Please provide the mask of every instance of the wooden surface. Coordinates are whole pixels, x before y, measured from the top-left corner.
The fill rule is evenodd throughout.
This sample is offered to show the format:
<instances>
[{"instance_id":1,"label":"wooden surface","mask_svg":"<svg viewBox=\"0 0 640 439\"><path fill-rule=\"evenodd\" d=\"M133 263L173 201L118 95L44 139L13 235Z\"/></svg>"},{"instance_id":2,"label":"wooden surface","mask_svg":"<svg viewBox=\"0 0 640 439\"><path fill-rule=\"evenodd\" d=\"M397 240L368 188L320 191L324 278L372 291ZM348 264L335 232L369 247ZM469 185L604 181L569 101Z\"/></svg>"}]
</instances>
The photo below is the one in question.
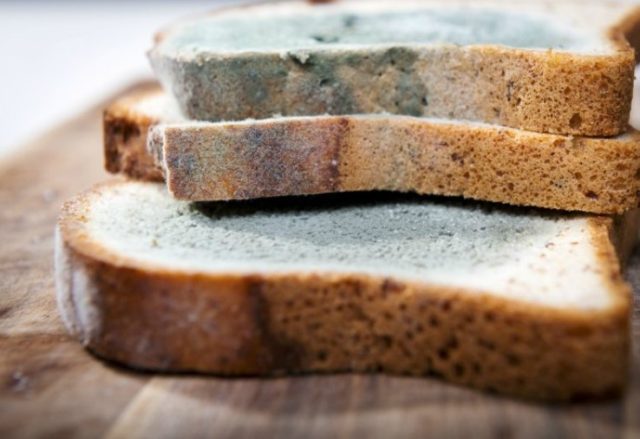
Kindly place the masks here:
<instances>
[{"instance_id":1,"label":"wooden surface","mask_svg":"<svg viewBox=\"0 0 640 439\"><path fill-rule=\"evenodd\" d=\"M52 272L52 231L61 201L107 177L102 169L100 111L98 107L54 130L0 164L0 351L0 438L25 437L190 437L243 438L272 437L355 437L359 438L428 437L482 438L487 437L584 437L625 438L640 437L640 341L638 299L634 319L634 360L629 391L619 400L568 405L543 405L489 395L443 383L435 378L415 378L352 374L266 379L226 379L185 375L164 376L134 372L100 361L83 350L79 344L67 336L56 310ZM633 257L628 277L640 287L640 252Z\"/></svg>"}]
</instances>

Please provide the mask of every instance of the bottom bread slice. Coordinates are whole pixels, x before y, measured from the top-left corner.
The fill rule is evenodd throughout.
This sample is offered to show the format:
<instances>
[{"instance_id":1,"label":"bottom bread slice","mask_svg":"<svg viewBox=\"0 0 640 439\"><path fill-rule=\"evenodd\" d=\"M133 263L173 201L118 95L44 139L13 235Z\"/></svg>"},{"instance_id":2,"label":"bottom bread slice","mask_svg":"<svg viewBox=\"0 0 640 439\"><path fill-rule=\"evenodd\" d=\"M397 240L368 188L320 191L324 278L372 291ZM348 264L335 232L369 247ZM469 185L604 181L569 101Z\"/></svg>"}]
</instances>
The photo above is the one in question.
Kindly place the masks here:
<instances>
[{"instance_id":1,"label":"bottom bread slice","mask_svg":"<svg viewBox=\"0 0 640 439\"><path fill-rule=\"evenodd\" d=\"M631 215L617 219L511 208L413 196L393 197L384 193L363 193L222 203L195 204L173 199L161 183L115 182L97 187L65 204L57 229L55 266L59 309L69 330L97 355L134 367L162 371L189 371L228 375L260 375L307 372L370 371L417 375L436 375L455 383L524 397L557 400L608 395L621 391L626 380L629 347L630 289L622 279L616 251L629 244L633 223Z\"/></svg>"}]
</instances>

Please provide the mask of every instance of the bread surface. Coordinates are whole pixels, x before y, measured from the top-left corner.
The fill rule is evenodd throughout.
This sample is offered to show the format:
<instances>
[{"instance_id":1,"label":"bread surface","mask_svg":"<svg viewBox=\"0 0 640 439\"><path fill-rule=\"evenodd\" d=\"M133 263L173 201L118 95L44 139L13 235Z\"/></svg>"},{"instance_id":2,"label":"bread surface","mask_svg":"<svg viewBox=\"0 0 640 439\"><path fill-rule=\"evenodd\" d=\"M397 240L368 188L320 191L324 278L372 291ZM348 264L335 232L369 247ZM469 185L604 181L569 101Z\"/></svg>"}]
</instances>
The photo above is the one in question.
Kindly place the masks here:
<instances>
[{"instance_id":1,"label":"bread surface","mask_svg":"<svg viewBox=\"0 0 640 439\"><path fill-rule=\"evenodd\" d=\"M320 5L291 2L228 8L198 19L183 21L160 32L149 56L156 73L168 92L176 97L184 114L193 119L214 121L270 118L274 115L300 115L382 113L474 120L540 132L595 136L613 136L626 130L632 93L634 52L625 38L637 43L640 15L637 6L574 2L537 2L526 4L484 1L455 1L445 2L361 2L337 1Z\"/></svg>"},{"instance_id":2,"label":"bread surface","mask_svg":"<svg viewBox=\"0 0 640 439\"><path fill-rule=\"evenodd\" d=\"M559 400L617 394L624 386L628 361L630 289L622 279L614 242L624 248L622 237L635 227L630 215L617 221L605 218L426 200L419 198L354 198L342 203L338 197L325 202L284 199L268 201L195 205L171 199L160 184L118 182L100 186L66 203L60 218L56 242L56 280L60 308L69 330L97 355L138 368L162 371L193 371L226 375L264 375L307 372L374 371L415 375L432 374L459 384L530 398ZM457 252L467 255L454 262ZM409 236L420 241L410 246Z\"/></svg>"}]
</instances>

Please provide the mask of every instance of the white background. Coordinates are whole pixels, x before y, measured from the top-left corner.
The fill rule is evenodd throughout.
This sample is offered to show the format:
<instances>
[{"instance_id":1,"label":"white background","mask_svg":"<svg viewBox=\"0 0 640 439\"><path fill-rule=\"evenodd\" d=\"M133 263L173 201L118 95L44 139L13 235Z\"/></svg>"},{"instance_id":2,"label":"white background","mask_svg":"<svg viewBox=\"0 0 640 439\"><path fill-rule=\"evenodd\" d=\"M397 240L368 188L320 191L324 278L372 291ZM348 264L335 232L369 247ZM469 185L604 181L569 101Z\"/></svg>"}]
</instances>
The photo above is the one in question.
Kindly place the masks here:
<instances>
[{"instance_id":1,"label":"white background","mask_svg":"<svg viewBox=\"0 0 640 439\"><path fill-rule=\"evenodd\" d=\"M206 11L233 0L198 1L192 0L171 2L167 1L22 1L4 2L0 1L0 157L52 127L138 79L152 76L145 54L151 43L153 33L162 26L181 16Z\"/></svg>"},{"instance_id":2,"label":"white background","mask_svg":"<svg viewBox=\"0 0 640 439\"><path fill-rule=\"evenodd\" d=\"M210 10L231 0L203 1L188 0L175 2L161 1L26 1L0 2L0 157L52 127L138 79L152 76L145 53L151 44L153 33L164 25L182 16Z\"/></svg>"}]
</instances>

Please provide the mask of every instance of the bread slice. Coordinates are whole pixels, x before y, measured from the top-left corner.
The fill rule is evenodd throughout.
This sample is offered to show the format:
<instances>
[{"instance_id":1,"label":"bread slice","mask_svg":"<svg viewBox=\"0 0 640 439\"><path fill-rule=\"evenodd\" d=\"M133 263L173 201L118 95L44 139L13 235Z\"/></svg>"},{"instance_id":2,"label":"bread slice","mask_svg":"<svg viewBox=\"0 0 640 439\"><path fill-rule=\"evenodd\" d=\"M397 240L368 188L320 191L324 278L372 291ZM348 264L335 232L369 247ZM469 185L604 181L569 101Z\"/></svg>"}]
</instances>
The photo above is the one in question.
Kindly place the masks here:
<instances>
[{"instance_id":1,"label":"bread slice","mask_svg":"<svg viewBox=\"0 0 640 439\"><path fill-rule=\"evenodd\" d=\"M122 173L130 177L140 179L152 181L163 181L163 174L161 169L155 162L154 157L147 152L147 135L150 127L162 122L174 122L184 120L177 109L163 93L156 84L150 83L137 88L129 94L119 98L105 109L103 115L104 161L106 170L113 173Z\"/></svg>"},{"instance_id":2,"label":"bread slice","mask_svg":"<svg viewBox=\"0 0 640 439\"><path fill-rule=\"evenodd\" d=\"M576 1L543 1L520 4L492 0L379 1L335 1L321 5L302 2L281 2L223 9L209 15L178 23L159 33L148 57L160 81L177 99L184 114L192 119L216 121L271 117L276 114L293 116L329 114L386 113L473 120L541 132L595 136L614 136L626 130L632 93L634 53L625 38L637 43L640 32L640 7L631 5Z\"/></svg>"},{"instance_id":3,"label":"bread slice","mask_svg":"<svg viewBox=\"0 0 640 439\"><path fill-rule=\"evenodd\" d=\"M177 198L192 200L224 200L378 189L449 195L515 204L600 213L618 213L637 206L640 190L640 134L635 131L613 138L578 138L528 132L484 124L392 115L288 117L255 121L208 123L185 121L167 96L157 89L149 88L115 102L105 112L106 161L108 170L143 179L158 180L165 174L170 192ZM149 143L160 164L159 170L145 146L150 125L155 126L153 139Z\"/></svg>"},{"instance_id":4,"label":"bread slice","mask_svg":"<svg viewBox=\"0 0 640 439\"><path fill-rule=\"evenodd\" d=\"M56 283L60 310L69 330L94 354L137 368L161 371L191 371L227 375L260 375L307 372L374 371L413 375L434 374L456 383L529 398L560 399L606 395L620 391L625 383L629 348L630 289L621 276L615 247L626 253L632 240L621 242L619 238L637 232L637 219L630 214L617 219L564 214L387 194L342 194L298 199L284 198L246 202L195 204L174 200L160 183L116 182L102 185L68 202L62 210L56 241Z\"/></svg>"}]
</instances>

